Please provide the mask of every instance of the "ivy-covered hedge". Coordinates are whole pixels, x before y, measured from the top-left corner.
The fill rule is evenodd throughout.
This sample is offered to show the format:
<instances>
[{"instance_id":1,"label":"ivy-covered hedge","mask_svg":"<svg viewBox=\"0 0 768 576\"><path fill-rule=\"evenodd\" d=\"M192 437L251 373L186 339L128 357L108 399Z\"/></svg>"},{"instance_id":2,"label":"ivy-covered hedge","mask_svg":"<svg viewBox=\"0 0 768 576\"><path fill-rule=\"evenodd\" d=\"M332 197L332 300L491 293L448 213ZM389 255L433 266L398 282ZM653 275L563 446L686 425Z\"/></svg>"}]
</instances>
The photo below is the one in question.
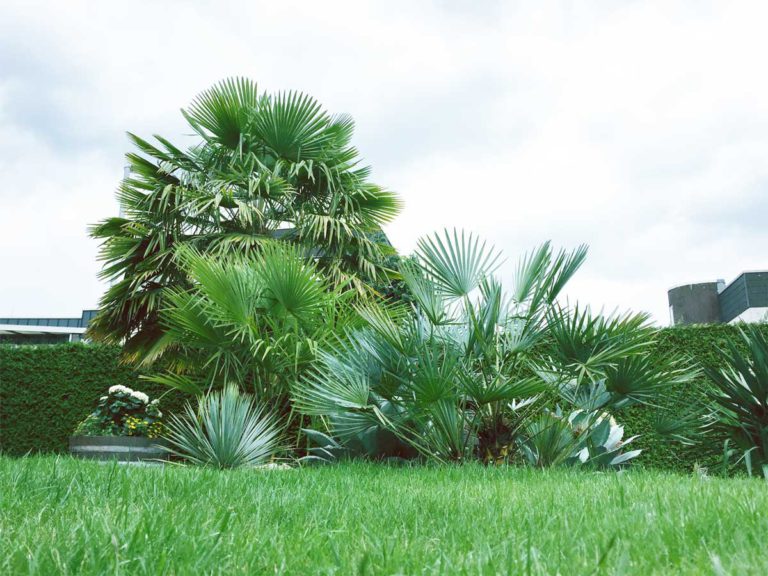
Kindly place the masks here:
<instances>
[{"instance_id":1,"label":"ivy-covered hedge","mask_svg":"<svg viewBox=\"0 0 768 576\"><path fill-rule=\"evenodd\" d=\"M684 472L690 472L697 465L712 470L721 466L725 438L711 433L704 443L693 446L685 446L655 434L652 424L658 410L647 406L635 406L616 416L625 427L625 437L640 435L633 443L633 448L644 448L643 453L635 462L644 466ZM671 352L681 353L688 356L694 364L715 368L720 364L717 349L726 346L728 341L734 342L739 349L744 349L737 327L730 325L703 325L699 326L666 328L660 331L654 354L661 356ZM668 407L682 411L691 406L701 406L705 399L705 392L709 384L705 376L701 375L689 383L677 385L668 390L663 403ZM768 335L768 324L763 328Z\"/></svg>"},{"instance_id":2,"label":"ivy-covered hedge","mask_svg":"<svg viewBox=\"0 0 768 576\"><path fill-rule=\"evenodd\" d=\"M6 454L17 455L29 452L61 452L67 450L69 436L77 423L91 411L99 397L111 386L118 384L145 391L152 399L164 394L160 406L164 412L178 410L185 399L178 391L139 380L139 373L118 361L119 347L78 344L62 344L42 346L22 346L0 345L0 450Z\"/></svg>"}]
</instances>

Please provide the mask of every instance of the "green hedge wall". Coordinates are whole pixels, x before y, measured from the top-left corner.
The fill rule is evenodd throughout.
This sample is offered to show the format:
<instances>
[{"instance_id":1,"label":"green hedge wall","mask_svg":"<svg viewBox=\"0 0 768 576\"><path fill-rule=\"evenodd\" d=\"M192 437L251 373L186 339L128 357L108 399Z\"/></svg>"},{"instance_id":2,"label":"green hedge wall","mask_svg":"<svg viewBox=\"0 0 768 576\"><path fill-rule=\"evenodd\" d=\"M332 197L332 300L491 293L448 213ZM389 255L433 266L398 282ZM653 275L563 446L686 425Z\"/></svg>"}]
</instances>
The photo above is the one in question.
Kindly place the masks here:
<instances>
[{"instance_id":1,"label":"green hedge wall","mask_svg":"<svg viewBox=\"0 0 768 576\"><path fill-rule=\"evenodd\" d=\"M0 449L4 454L18 455L30 452L62 452L68 449L68 437L78 422L92 410L96 401L110 386L119 384L144 391L153 399L165 393L161 401L161 409L165 412L176 410L182 405L185 399L181 393L163 386L140 381L138 372L118 362L119 348L110 346L75 344L41 346L22 346L0 345Z\"/></svg>"},{"instance_id":2,"label":"green hedge wall","mask_svg":"<svg viewBox=\"0 0 768 576\"><path fill-rule=\"evenodd\" d=\"M178 410L186 398L179 392L141 381L136 371L118 362L119 348L109 346L74 344L43 346L20 346L0 345L0 448L4 453L16 455L28 452L58 452L67 450L67 438L78 422L90 412L96 400L110 386L120 384L144 391L154 398L164 394L160 404L166 413ZM635 462L646 466L689 472L696 464L707 467L717 466L721 462L724 437L711 436L702 446L686 447L654 434L652 424L656 409L639 405L616 415L625 426L627 436L639 434L634 446L645 450ZM706 366L716 367L718 363L717 348L730 340L738 343L738 328L726 325L666 328L660 331L655 353L661 355L671 352L681 353ZM703 376L693 381L670 388L663 402L666 406L683 408L703 402L703 389L707 384ZM768 324L764 329L768 335Z\"/></svg>"},{"instance_id":3,"label":"green hedge wall","mask_svg":"<svg viewBox=\"0 0 768 576\"><path fill-rule=\"evenodd\" d=\"M633 448L644 448L643 453L634 462L649 467L686 472L690 472L696 465L712 469L719 468L722 462L724 437L711 433L705 442L692 446L684 446L654 433L652 423L658 409L646 406L636 406L617 414L617 418L625 427L625 437L640 435L633 443ZM700 326L666 328L660 331L654 353L661 356L671 352L687 355L694 364L715 368L719 367L718 347L725 347L728 341L734 342L740 350L744 350L737 327L730 325L704 325ZM702 406L709 383L703 374L693 381L670 388L661 405L672 410L678 408L682 410L690 406ZM762 328L768 336L768 324Z\"/></svg>"}]
</instances>

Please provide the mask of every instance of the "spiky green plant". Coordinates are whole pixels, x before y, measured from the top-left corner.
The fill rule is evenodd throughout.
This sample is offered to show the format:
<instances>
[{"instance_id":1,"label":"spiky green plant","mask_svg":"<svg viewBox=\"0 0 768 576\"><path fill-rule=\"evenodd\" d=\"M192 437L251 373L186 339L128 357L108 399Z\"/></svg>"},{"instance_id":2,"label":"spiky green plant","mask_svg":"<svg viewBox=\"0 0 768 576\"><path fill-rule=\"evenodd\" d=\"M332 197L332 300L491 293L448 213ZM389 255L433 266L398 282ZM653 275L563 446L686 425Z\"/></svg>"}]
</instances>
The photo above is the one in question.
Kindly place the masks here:
<instances>
[{"instance_id":1,"label":"spiky green plant","mask_svg":"<svg viewBox=\"0 0 768 576\"><path fill-rule=\"evenodd\" d=\"M280 429L276 420L264 407L257 406L251 396L241 393L237 386L230 385L221 390L212 392L200 398L196 410L188 402L182 415L172 415L168 423L165 438L167 442L166 450L190 463L219 468L234 468L264 464L276 455L280 448Z\"/></svg>"},{"instance_id":2,"label":"spiky green plant","mask_svg":"<svg viewBox=\"0 0 768 576\"><path fill-rule=\"evenodd\" d=\"M714 414L716 421L714 427L725 431L742 452L742 458L750 475L754 472L760 472L768 480L768 340L755 326L745 326L740 332L746 353L740 351L733 342L729 342L727 347L719 350L723 366L719 369L706 368L706 373L714 387L708 394L715 408Z\"/></svg>"}]
</instances>

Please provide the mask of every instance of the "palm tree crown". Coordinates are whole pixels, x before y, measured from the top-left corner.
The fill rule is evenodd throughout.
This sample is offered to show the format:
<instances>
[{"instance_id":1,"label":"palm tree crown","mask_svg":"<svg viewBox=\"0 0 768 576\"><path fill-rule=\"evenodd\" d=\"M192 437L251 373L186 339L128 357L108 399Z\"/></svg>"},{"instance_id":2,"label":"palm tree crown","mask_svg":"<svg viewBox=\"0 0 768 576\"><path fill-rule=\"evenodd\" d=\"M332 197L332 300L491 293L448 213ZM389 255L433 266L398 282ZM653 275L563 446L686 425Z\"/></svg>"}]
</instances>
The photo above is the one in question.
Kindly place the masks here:
<instances>
[{"instance_id":1,"label":"palm tree crown","mask_svg":"<svg viewBox=\"0 0 768 576\"><path fill-rule=\"evenodd\" d=\"M349 116L331 116L310 96L292 92L269 95L258 92L256 84L246 79L228 79L200 94L183 114L198 141L184 151L159 135L153 143L129 133L138 151L126 155L132 172L117 191L123 215L102 221L91 229L92 237L102 240L101 257L105 264L101 276L113 282L101 301L101 311L90 327L90 337L106 342L125 342L127 352L145 349L162 335L159 315L164 288L189 287L189 279L179 264L178 249L184 245L215 255L259 251L265 240L278 239L298 246L336 284L350 284L364 291L366 283L386 275L382 261L392 249L378 240L377 232L397 215L402 204L396 195L368 181L370 169L359 165L358 151L350 144L355 124Z\"/></svg>"}]
</instances>

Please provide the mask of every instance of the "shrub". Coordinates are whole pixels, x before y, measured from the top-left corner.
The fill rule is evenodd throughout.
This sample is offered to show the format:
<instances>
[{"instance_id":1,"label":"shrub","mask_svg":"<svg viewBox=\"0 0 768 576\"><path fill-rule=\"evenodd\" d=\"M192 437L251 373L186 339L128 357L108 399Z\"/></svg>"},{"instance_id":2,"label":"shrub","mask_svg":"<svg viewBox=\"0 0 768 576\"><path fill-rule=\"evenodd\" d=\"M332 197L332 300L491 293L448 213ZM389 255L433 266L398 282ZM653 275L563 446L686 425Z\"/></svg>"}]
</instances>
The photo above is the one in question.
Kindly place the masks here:
<instances>
[{"instance_id":1,"label":"shrub","mask_svg":"<svg viewBox=\"0 0 768 576\"><path fill-rule=\"evenodd\" d=\"M164 414L180 412L185 400L191 397L164 385L147 382L139 383L140 372L118 361L120 349L112 346L73 344L37 346L0 346L0 448L5 454L19 455L28 452L58 452L67 450L67 439L79 421L95 408L95 400L110 386L121 385L133 388L139 387L153 398L161 394ZM691 381L668 383L652 405L635 405L616 414L627 436L639 435L631 446L643 449L642 457L635 461L643 466L689 473L696 465L716 469L721 465L727 433L718 429L693 446L683 446L657 433L655 424L659 413L658 404L666 412L681 412L690 407L702 407L708 402L707 391L712 386L702 373ZM716 369L723 364L717 348L728 348L730 341L741 354L748 353L737 327L726 325L664 328L659 330L647 353L651 363L674 354L684 355L701 366ZM381 453L387 456L410 457L408 452L389 431L371 427L361 438L360 446L353 446L358 452ZM394 407L383 404L384 416L395 413ZM761 333L768 337L768 326L757 326ZM362 361L363 355L357 354L358 361Z\"/></svg>"},{"instance_id":2,"label":"shrub","mask_svg":"<svg viewBox=\"0 0 768 576\"><path fill-rule=\"evenodd\" d=\"M690 410L707 412L710 400L708 395L712 385L703 371L689 381L671 383L652 405L637 405L621 412L621 420L628 434L639 436L633 445L643 449L643 456L638 462L647 467L690 473L697 466L714 470L722 467L725 441L729 436L722 430L713 430L690 445L684 446L657 432L657 425L661 411L684 414ZM716 370L724 364L719 350L729 348L732 344L741 355L747 353L747 346L741 337L737 325L708 325L672 327L660 330L650 352L652 361L677 353L688 357L692 363L704 370ZM757 325L753 328L768 337L768 325Z\"/></svg>"},{"instance_id":3,"label":"shrub","mask_svg":"<svg viewBox=\"0 0 768 576\"><path fill-rule=\"evenodd\" d=\"M729 342L727 349L719 349L722 365L717 369L707 369L707 375L714 386L707 393L714 407L715 423L714 427L724 432L741 450L749 475L753 473L753 464L768 480L768 339L755 327L749 327L740 332L741 340L747 349L747 353L741 353L733 342Z\"/></svg>"},{"instance_id":4,"label":"shrub","mask_svg":"<svg viewBox=\"0 0 768 576\"><path fill-rule=\"evenodd\" d=\"M75 434L88 436L97 435L120 436L145 436L151 438L158 438L163 431L162 418L158 399L150 401L149 396L142 392L120 385L115 385L109 388L107 395L101 396L94 411L85 418L75 429Z\"/></svg>"},{"instance_id":5,"label":"shrub","mask_svg":"<svg viewBox=\"0 0 768 576\"><path fill-rule=\"evenodd\" d=\"M183 415L170 417L166 439L169 444L168 451L194 464L222 468L233 468L263 464L275 455L279 447L279 430L274 417L266 413L264 408L255 406L252 396L241 393L236 386L230 384L222 390L212 392L200 399L196 411L187 403Z\"/></svg>"},{"instance_id":6,"label":"shrub","mask_svg":"<svg viewBox=\"0 0 768 576\"><path fill-rule=\"evenodd\" d=\"M544 411L525 426L525 434L519 438L523 455L529 464L536 467L550 467L558 465L606 468L621 466L639 455L641 450L621 452L635 438L624 439L624 428L609 414L576 410L566 417L557 409Z\"/></svg>"}]
</instances>

